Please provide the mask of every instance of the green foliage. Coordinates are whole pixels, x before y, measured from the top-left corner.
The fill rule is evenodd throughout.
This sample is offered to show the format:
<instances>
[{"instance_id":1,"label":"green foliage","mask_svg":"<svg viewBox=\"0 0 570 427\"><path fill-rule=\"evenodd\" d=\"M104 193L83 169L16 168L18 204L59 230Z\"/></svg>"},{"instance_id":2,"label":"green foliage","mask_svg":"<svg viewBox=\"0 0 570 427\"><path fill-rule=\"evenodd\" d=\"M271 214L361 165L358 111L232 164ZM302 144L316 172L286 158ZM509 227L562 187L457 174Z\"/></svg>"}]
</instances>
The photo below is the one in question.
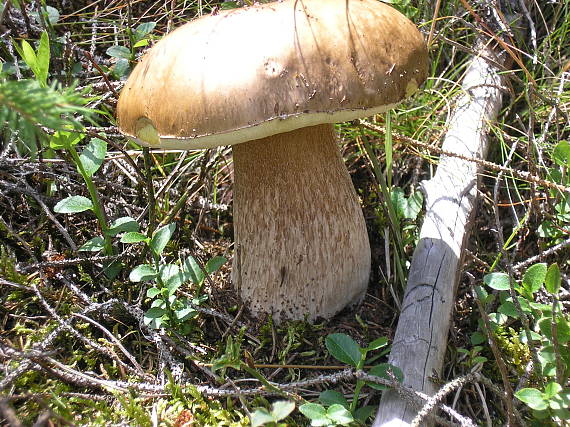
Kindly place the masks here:
<instances>
[{"instance_id":1,"label":"green foliage","mask_svg":"<svg viewBox=\"0 0 570 427\"><path fill-rule=\"evenodd\" d=\"M174 223L163 226L157 230L149 237L139 232L134 220L125 218L120 224L115 225L113 232L119 229L127 232L119 239L123 243L133 244L142 242L150 249L153 257L153 264L141 264L132 269L128 278L133 282L141 282L152 281L152 285L147 291L146 296L152 300L150 308L145 312L144 321L151 328L171 327L183 334L190 333L190 328L187 321L197 316L198 312L195 308L207 300L207 296L199 294L207 274L214 274L227 260L223 257L213 257L206 264L203 271L194 257L190 256L180 265L164 263L161 259L162 253L171 239L176 227ZM196 297L190 298L177 296L177 290L186 282L191 282L196 288Z\"/></svg>"},{"instance_id":2,"label":"green foliage","mask_svg":"<svg viewBox=\"0 0 570 427\"><path fill-rule=\"evenodd\" d=\"M362 349L360 347L352 338L345 334L338 333L327 336L325 344L330 354L343 363L356 367L360 364L363 357Z\"/></svg>"},{"instance_id":3,"label":"green foliage","mask_svg":"<svg viewBox=\"0 0 570 427\"><path fill-rule=\"evenodd\" d=\"M530 361L532 348L536 349L540 366L536 367L534 380L537 386L523 388L514 395L530 408L535 419L540 420L547 418L563 420L570 420L570 389L567 385L570 372L570 349L567 345L570 341L570 320L567 313L559 312L557 308L561 281L560 270L557 264L536 263L527 268L520 281L513 280L514 295L510 294L509 277L504 273L492 273L485 276L484 281L486 285L498 292L499 305L496 313L489 313L490 323L497 342L502 350L505 361L522 373ZM477 288L477 296L484 306L489 306L495 299L482 288ZM545 304L535 299L539 292L547 292L553 304ZM526 331L521 320L523 315L530 324L530 336ZM480 344L486 339L478 334L471 339ZM473 349L478 351L482 348L477 346ZM478 359L483 363L487 359ZM511 322L507 328L507 321Z\"/></svg>"},{"instance_id":4,"label":"green foliage","mask_svg":"<svg viewBox=\"0 0 570 427\"><path fill-rule=\"evenodd\" d=\"M226 369L231 367L236 370L240 370L244 364L241 360L241 346L245 330L242 328L239 335L234 339L231 335L227 337L225 351L221 356L213 361L212 368L213 373L222 370L222 376L224 376Z\"/></svg>"},{"instance_id":5,"label":"green foliage","mask_svg":"<svg viewBox=\"0 0 570 427\"><path fill-rule=\"evenodd\" d=\"M55 130L64 130L70 128L78 130L83 128L82 124L73 116L80 113L85 121L93 121L97 112L85 107L89 99L85 98L88 89L78 91L75 85L65 88L55 83L50 86L43 87L34 80L23 80L15 81L7 80L0 74L0 128L4 141L10 141L13 137L17 142L17 148L20 155L27 153L34 158L42 143L48 139L43 127Z\"/></svg>"},{"instance_id":6,"label":"green foliage","mask_svg":"<svg viewBox=\"0 0 570 427\"><path fill-rule=\"evenodd\" d=\"M416 220L419 213L423 205L423 195L420 190L415 192L407 198L405 196L404 190L398 187L394 187L391 192L391 201L395 209L397 215L400 220Z\"/></svg>"},{"instance_id":7,"label":"green foliage","mask_svg":"<svg viewBox=\"0 0 570 427\"><path fill-rule=\"evenodd\" d=\"M36 154L37 150L47 138L42 126L55 130L73 129L80 130L84 126L73 116L82 114L85 121L92 122L97 112L85 107L89 99L84 98L88 89L78 92L75 85L64 89L56 81L50 86L48 82L51 54L49 34L44 30L41 35L36 51L27 40L23 40L20 45L13 43L17 51L34 75L35 80L25 80L13 81L7 80L5 72L0 74L0 126L5 141L15 139L20 154L29 153L33 158Z\"/></svg>"},{"instance_id":8,"label":"green foliage","mask_svg":"<svg viewBox=\"0 0 570 427\"><path fill-rule=\"evenodd\" d=\"M37 51L36 52L26 40L22 40L20 48L15 42L14 46L28 67L32 70L39 85L44 88L48 86L47 82L49 70L50 56L50 44L48 34L44 31L41 35Z\"/></svg>"},{"instance_id":9,"label":"green foliage","mask_svg":"<svg viewBox=\"0 0 570 427\"><path fill-rule=\"evenodd\" d=\"M264 408L258 408L252 413L251 422L252 427L267 426L276 426L283 427L287 425L278 423L287 417L295 408L295 403L288 401L276 401L271 405L271 409L269 411Z\"/></svg>"},{"instance_id":10,"label":"green foliage","mask_svg":"<svg viewBox=\"0 0 570 427\"><path fill-rule=\"evenodd\" d=\"M334 404L326 408L322 405L314 403L307 403L299 406L299 411L304 415L311 420L311 426L325 426L348 425L354 421L352 414L344 407L338 404Z\"/></svg>"},{"instance_id":11,"label":"green foliage","mask_svg":"<svg viewBox=\"0 0 570 427\"><path fill-rule=\"evenodd\" d=\"M543 419L549 417L556 417L561 420L570 420L570 390L567 386L564 388L556 382L552 381L547 384L542 391L535 388L524 388L515 393L515 396L533 410L534 416L538 419Z\"/></svg>"},{"instance_id":12,"label":"green foliage","mask_svg":"<svg viewBox=\"0 0 570 427\"><path fill-rule=\"evenodd\" d=\"M110 71L111 71L115 78L120 79L126 77L131 71L131 65L134 64L136 57L136 49L148 45L151 38L150 34L154 29L157 23L152 21L139 24L135 30L127 29L130 47L122 45L113 45L106 50L107 55L116 59L115 64Z\"/></svg>"},{"instance_id":13,"label":"green foliage","mask_svg":"<svg viewBox=\"0 0 570 427\"><path fill-rule=\"evenodd\" d=\"M4 245L0 244L0 276L8 280L18 283L26 283L27 280L25 276L19 273L16 269L16 259L11 256L9 252ZM0 222L0 231L2 231L2 225Z\"/></svg>"},{"instance_id":14,"label":"green foliage","mask_svg":"<svg viewBox=\"0 0 570 427\"><path fill-rule=\"evenodd\" d=\"M360 391L364 385L383 391L386 387L380 384L357 380L353 398L350 406L342 394L335 391L327 390L320 395L319 399L322 404L313 404L305 408L308 415L299 407L302 412L312 420L312 425L344 425L351 422L355 419L364 422L373 414L375 408L371 406L357 408ZM325 342L326 347L331 355L338 360L359 370L363 369L365 364L371 364L378 358L385 354L388 350L369 358L367 354L387 346L388 342L387 338L381 337L373 341L367 347L362 347L349 336L341 333L327 335ZM400 369L387 363L374 365L368 372L368 374L389 380L395 379L400 382L404 379ZM340 405L348 414L338 408ZM330 407L325 410L325 406Z\"/></svg>"},{"instance_id":15,"label":"green foliage","mask_svg":"<svg viewBox=\"0 0 570 427\"><path fill-rule=\"evenodd\" d=\"M567 193L561 194L555 191L551 190L549 194L553 203L553 215L544 215L541 223L538 228L538 235L545 240L546 246L556 244L568 237L567 229L570 223L570 197ZM547 168L546 172L551 180L562 185L568 186L570 181L568 175L568 169L570 165L570 143L566 140L560 140L554 146L551 153L552 166Z\"/></svg>"},{"instance_id":16,"label":"green foliage","mask_svg":"<svg viewBox=\"0 0 570 427\"><path fill-rule=\"evenodd\" d=\"M54 211L57 213L63 213L67 214L83 212L89 210L93 210L93 204L91 200L83 196L70 196L57 203L54 207Z\"/></svg>"},{"instance_id":17,"label":"green foliage","mask_svg":"<svg viewBox=\"0 0 570 427\"><path fill-rule=\"evenodd\" d=\"M102 165L107 152L107 143L99 138L93 138L79 155L75 147L84 139L84 135L68 131L57 131L50 139L50 149L65 149L70 155L86 185L90 198L77 195L67 197L56 204L53 210L57 213L73 214L91 210L95 215L104 235L91 239L80 248L81 251L97 251L103 249L106 255L110 255L114 253L106 217L100 203L100 199L92 178ZM106 266L105 273L109 278L113 278L120 272L121 264L117 262Z\"/></svg>"}]
</instances>

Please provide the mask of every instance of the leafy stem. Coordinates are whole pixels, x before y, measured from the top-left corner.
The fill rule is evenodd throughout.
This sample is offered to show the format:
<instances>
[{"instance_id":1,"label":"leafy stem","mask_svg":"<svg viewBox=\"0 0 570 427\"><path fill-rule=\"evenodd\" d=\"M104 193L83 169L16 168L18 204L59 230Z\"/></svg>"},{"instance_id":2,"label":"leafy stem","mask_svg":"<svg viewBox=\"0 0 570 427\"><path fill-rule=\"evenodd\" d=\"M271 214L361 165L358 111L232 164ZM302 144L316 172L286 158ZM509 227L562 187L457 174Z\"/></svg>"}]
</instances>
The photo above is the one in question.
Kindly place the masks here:
<instances>
[{"instance_id":1,"label":"leafy stem","mask_svg":"<svg viewBox=\"0 0 570 427\"><path fill-rule=\"evenodd\" d=\"M93 204L92 209L97 218L102 231L104 242L104 249L106 254L109 255L113 254L113 249L111 239L108 232L109 230L108 224L103 210L101 206L98 194L92 179L85 169L81 160L77 152L74 147L70 147L68 150L82 177L85 182Z\"/></svg>"}]
</instances>

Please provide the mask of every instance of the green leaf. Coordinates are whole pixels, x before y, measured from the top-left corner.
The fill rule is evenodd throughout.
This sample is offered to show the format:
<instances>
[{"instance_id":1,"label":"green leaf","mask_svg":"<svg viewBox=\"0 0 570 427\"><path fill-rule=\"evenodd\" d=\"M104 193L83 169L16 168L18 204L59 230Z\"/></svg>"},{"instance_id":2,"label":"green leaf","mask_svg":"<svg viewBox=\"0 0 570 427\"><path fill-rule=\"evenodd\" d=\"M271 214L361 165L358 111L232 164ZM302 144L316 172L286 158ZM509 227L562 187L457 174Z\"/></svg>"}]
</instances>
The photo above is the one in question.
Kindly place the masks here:
<instances>
[{"instance_id":1,"label":"green leaf","mask_svg":"<svg viewBox=\"0 0 570 427\"><path fill-rule=\"evenodd\" d=\"M104 240L102 236L98 236L96 237L91 239L86 242L79 248L78 247L78 251L95 252L99 251L104 249L104 244L105 244Z\"/></svg>"},{"instance_id":2,"label":"green leaf","mask_svg":"<svg viewBox=\"0 0 570 427\"><path fill-rule=\"evenodd\" d=\"M491 273L486 275L485 275L483 280L485 284L486 284L493 289L498 290L510 290L509 283L509 276L504 273Z\"/></svg>"},{"instance_id":3,"label":"green leaf","mask_svg":"<svg viewBox=\"0 0 570 427\"><path fill-rule=\"evenodd\" d=\"M338 404L333 404L328 408L327 412L327 416L337 424L346 425L354 421L352 414L343 406Z\"/></svg>"},{"instance_id":4,"label":"green leaf","mask_svg":"<svg viewBox=\"0 0 570 427\"><path fill-rule=\"evenodd\" d=\"M516 397L523 402L532 409L539 410L544 410L548 408L548 404L543 398L543 394L539 390L532 388L524 388L515 393L515 397Z\"/></svg>"},{"instance_id":5,"label":"green leaf","mask_svg":"<svg viewBox=\"0 0 570 427\"><path fill-rule=\"evenodd\" d=\"M152 318L144 316L143 319L144 324L149 326L149 328L154 329L158 329L162 326L164 322L162 317L154 318Z\"/></svg>"},{"instance_id":6,"label":"green leaf","mask_svg":"<svg viewBox=\"0 0 570 427\"><path fill-rule=\"evenodd\" d=\"M489 294L485 288L481 286L475 286L474 288L477 296L479 299L484 305L489 302Z\"/></svg>"},{"instance_id":7,"label":"green leaf","mask_svg":"<svg viewBox=\"0 0 570 427\"><path fill-rule=\"evenodd\" d=\"M570 395L568 391L560 393L559 393L555 395L550 398L549 406L554 410L567 410L570 406Z\"/></svg>"},{"instance_id":8,"label":"green leaf","mask_svg":"<svg viewBox=\"0 0 570 427\"><path fill-rule=\"evenodd\" d=\"M349 404L347 400L342 393L334 390L325 390L319 394L319 401L325 406L330 406L334 404L338 404L344 406L342 407L348 408Z\"/></svg>"},{"instance_id":9,"label":"green leaf","mask_svg":"<svg viewBox=\"0 0 570 427\"><path fill-rule=\"evenodd\" d=\"M192 300L192 304L198 306L202 304L208 300L208 295L199 295L201 296L195 297Z\"/></svg>"},{"instance_id":10,"label":"green leaf","mask_svg":"<svg viewBox=\"0 0 570 427\"><path fill-rule=\"evenodd\" d=\"M513 302L511 301L506 301L498 307L498 312L514 318L518 318L519 316L515 306Z\"/></svg>"},{"instance_id":11,"label":"green leaf","mask_svg":"<svg viewBox=\"0 0 570 427\"><path fill-rule=\"evenodd\" d=\"M498 313L489 313L488 316L492 326L494 325L492 324L501 325L505 324L508 320L508 316L505 315L497 312Z\"/></svg>"},{"instance_id":12,"label":"green leaf","mask_svg":"<svg viewBox=\"0 0 570 427\"><path fill-rule=\"evenodd\" d=\"M221 266L227 262L226 258L222 256L215 256L208 261L205 266L205 269L208 274L212 274L218 270Z\"/></svg>"},{"instance_id":13,"label":"green leaf","mask_svg":"<svg viewBox=\"0 0 570 427\"><path fill-rule=\"evenodd\" d=\"M37 58L36 54L34 50L31 46L26 40L22 40L21 45L21 49L18 50L24 61L37 77Z\"/></svg>"},{"instance_id":14,"label":"green leaf","mask_svg":"<svg viewBox=\"0 0 570 427\"><path fill-rule=\"evenodd\" d=\"M104 161L107 150L107 143L100 139L96 138L92 138L89 144L84 149L79 157L84 170L86 174L90 177L94 175L100 167Z\"/></svg>"},{"instance_id":15,"label":"green leaf","mask_svg":"<svg viewBox=\"0 0 570 427\"><path fill-rule=\"evenodd\" d=\"M185 306L175 311L175 315L176 319L180 321L184 321L196 316L198 314L197 310L190 306Z\"/></svg>"},{"instance_id":16,"label":"green leaf","mask_svg":"<svg viewBox=\"0 0 570 427\"><path fill-rule=\"evenodd\" d=\"M481 332L478 331L471 334L470 341L472 345L476 345L484 343L487 339L485 335Z\"/></svg>"},{"instance_id":17,"label":"green leaf","mask_svg":"<svg viewBox=\"0 0 570 427\"><path fill-rule=\"evenodd\" d=\"M115 58L126 59L131 59L131 52L127 47L116 45L109 47L106 51L107 55L108 55Z\"/></svg>"},{"instance_id":18,"label":"green leaf","mask_svg":"<svg viewBox=\"0 0 570 427\"><path fill-rule=\"evenodd\" d=\"M153 307L146 311L145 316L145 317L150 318L155 318L162 317L166 312L166 310L157 307Z\"/></svg>"},{"instance_id":19,"label":"green leaf","mask_svg":"<svg viewBox=\"0 0 570 427\"><path fill-rule=\"evenodd\" d=\"M531 305L528 300L523 297L519 296L517 299L521 308L522 311L526 313L532 313L532 310ZM505 300L511 303L514 301L511 299L513 298L509 297ZM549 305L548 308L550 308Z\"/></svg>"},{"instance_id":20,"label":"green leaf","mask_svg":"<svg viewBox=\"0 0 570 427\"><path fill-rule=\"evenodd\" d=\"M139 232L127 232L121 237L120 242L128 244L132 243L136 243L148 240L147 236Z\"/></svg>"},{"instance_id":21,"label":"green leaf","mask_svg":"<svg viewBox=\"0 0 570 427\"><path fill-rule=\"evenodd\" d=\"M272 404L271 414L275 422L285 419L295 408L295 403L291 401L277 401Z\"/></svg>"},{"instance_id":22,"label":"green leaf","mask_svg":"<svg viewBox=\"0 0 570 427\"><path fill-rule=\"evenodd\" d=\"M130 64L128 60L126 59L118 59L112 69L113 74L116 79L121 79L129 74L130 70Z\"/></svg>"},{"instance_id":23,"label":"green leaf","mask_svg":"<svg viewBox=\"0 0 570 427\"><path fill-rule=\"evenodd\" d=\"M388 344L388 338L384 337L380 337L370 343L366 349L366 351L371 351L384 347Z\"/></svg>"},{"instance_id":24,"label":"green leaf","mask_svg":"<svg viewBox=\"0 0 570 427\"><path fill-rule=\"evenodd\" d=\"M375 376L391 381L392 381L391 373L400 384L403 380L403 373L400 368L397 367L388 363L383 363L372 367L368 373ZM382 384L379 384L371 382L366 382L367 385L377 390L385 390L390 388Z\"/></svg>"},{"instance_id":25,"label":"green leaf","mask_svg":"<svg viewBox=\"0 0 570 427\"><path fill-rule=\"evenodd\" d=\"M161 266L160 270L160 274L161 278L165 285L168 290L168 296L172 296L181 285L187 280L187 276L181 272L177 265L170 264L166 264Z\"/></svg>"},{"instance_id":26,"label":"green leaf","mask_svg":"<svg viewBox=\"0 0 570 427\"><path fill-rule=\"evenodd\" d=\"M174 264L161 264L159 268L159 274L161 279L164 283L168 282L168 280L177 275L181 272L178 266Z\"/></svg>"},{"instance_id":27,"label":"green leaf","mask_svg":"<svg viewBox=\"0 0 570 427\"><path fill-rule=\"evenodd\" d=\"M49 23L52 25L56 24L59 20L60 19L60 15L59 11L55 8L51 6L47 5L49 6L46 6L46 17Z\"/></svg>"},{"instance_id":28,"label":"green leaf","mask_svg":"<svg viewBox=\"0 0 570 427\"><path fill-rule=\"evenodd\" d=\"M475 356L471 361L473 366L474 365L480 363L484 363L488 361L488 360L486 357L482 356Z\"/></svg>"},{"instance_id":29,"label":"green leaf","mask_svg":"<svg viewBox=\"0 0 570 427\"><path fill-rule=\"evenodd\" d=\"M523 281L523 286L527 289L532 293L537 292L542 286L545 280L547 272L547 267L546 263L537 263L528 268L526 272L524 273L522 281Z\"/></svg>"},{"instance_id":30,"label":"green leaf","mask_svg":"<svg viewBox=\"0 0 570 427\"><path fill-rule=\"evenodd\" d=\"M375 414L377 410L377 406L367 405L368 406L361 407L356 410L354 414L354 418L359 421L365 424L367 420Z\"/></svg>"},{"instance_id":31,"label":"green leaf","mask_svg":"<svg viewBox=\"0 0 570 427\"><path fill-rule=\"evenodd\" d=\"M65 149L69 150L79 143L86 135L76 132L74 132L61 130L54 133L50 139L50 148L55 149Z\"/></svg>"},{"instance_id":32,"label":"green leaf","mask_svg":"<svg viewBox=\"0 0 570 427\"><path fill-rule=\"evenodd\" d=\"M147 35L153 31L156 25L156 22L155 22L149 21L151 22L146 22L141 24L136 28L135 33L135 39L137 42Z\"/></svg>"},{"instance_id":33,"label":"green leaf","mask_svg":"<svg viewBox=\"0 0 570 427\"><path fill-rule=\"evenodd\" d=\"M120 217L113 222L107 232L109 236L115 236L120 233L133 232L138 232L140 227L137 221L130 217Z\"/></svg>"},{"instance_id":34,"label":"green leaf","mask_svg":"<svg viewBox=\"0 0 570 427\"><path fill-rule=\"evenodd\" d=\"M43 31L40 38L37 55L36 70L34 72L38 81L42 87L46 87L49 69L50 57L50 47L49 38L47 32Z\"/></svg>"},{"instance_id":35,"label":"green leaf","mask_svg":"<svg viewBox=\"0 0 570 427\"><path fill-rule=\"evenodd\" d=\"M188 273L192 282L197 285L199 285L205 280L205 275L195 259L189 255L185 262L183 267L184 271Z\"/></svg>"},{"instance_id":36,"label":"green leaf","mask_svg":"<svg viewBox=\"0 0 570 427\"><path fill-rule=\"evenodd\" d=\"M143 319L144 324L148 325L151 329L156 329L160 328L163 322L162 317L166 314L166 310L157 307L153 307L145 312Z\"/></svg>"},{"instance_id":37,"label":"green leaf","mask_svg":"<svg viewBox=\"0 0 570 427\"><path fill-rule=\"evenodd\" d=\"M404 190L398 187L394 187L390 195L392 203L399 218L415 220L421 210L423 202L423 194L419 191L417 191L408 198L405 197Z\"/></svg>"},{"instance_id":38,"label":"green leaf","mask_svg":"<svg viewBox=\"0 0 570 427\"><path fill-rule=\"evenodd\" d=\"M553 160L559 165L563 167L570 167L570 144L567 142L569 141L561 140L555 147L553 151Z\"/></svg>"},{"instance_id":39,"label":"green leaf","mask_svg":"<svg viewBox=\"0 0 570 427\"><path fill-rule=\"evenodd\" d=\"M156 287L152 287L148 289L146 294L148 298L153 298L160 294L161 292L162 291L158 288Z\"/></svg>"},{"instance_id":40,"label":"green leaf","mask_svg":"<svg viewBox=\"0 0 570 427\"><path fill-rule=\"evenodd\" d=\"M545 386L545 390L543 394L544 399L549 399L560 393L562 390L562 386L559 384L555 382L550 382Z\"/></svg>"},{"instance_id":41,"label":"green leaf","mask_svg":"<svg viewBox=\"0 0 570 427\"><path fill-rule=\"evenodd\" d=\"M342 362L355 367L361 362L362 356L361 348L352 338L345 334L335 333L327 336L325 340L325 344L331 355Z\"/></svg>"},{"instance_id":42,"label":"green leaf","mask_svg":"<svg viewBox=\"0 0 570 427\"><path fill-rule=\"evenodd\" d=\"M115 279L122 270L124 266L123 265L120 261L116 260L110 260L112 261L107 261L103 263L103 271L106 277L111 280Z\"/></svg>"},{"instance_id":43,"label":"green leaf","mask_svg":"<svg viewBox=\"0 0 570 427\"><path fill-rule=\"evenodd\" d=\"M91 200L83 196L71 196L64 199L57 203L54 207L54 211L57 213L78 213L93 209L93 205Z\"/></svg>"},{"instance_id":44,"label":"green leaf","mask_svg":"<svg viewBox=\"0 0 570 427\"><path fill-rule=\"evenodd\" d=\"M149 245L150 247L156 255L160 256L174 233L176 226L175 222L159 228L154 234Z\"/></svg>"},{"instance_id":45,"label":"green leaf","mask_svg":"<svg viewBox=\"0 0 570 427\"><path fill-rule=\"evenodd\" d=\"M133 48L136 48L146 46L149 44L149 40L147 39L143 39L141 40L140 40L133 45Z\"/></svg>"},{"instance_id":46,"label":"green leaf","mask_svg":"<svg viewBox=\"0 0 570 427\"><path fill-rule=\"evenodd\" d=\"M166 309L166 300L162 299L154 299L156 300L152 301L151 306L153 308L157 308Z\"/></svg>"},{"instance_id":47,"label":"green leaf","mask_svg":"<svg viewBox=\"0 0 570 427\"><path fill-rule=\"evenodd\" d=\"M223 10L227 10L239 8L242 6L236 1L224 1L224 2L220 4L220 9Z\"/></svg>"},{"instance_id":48,"label":"green leaf","mask_svg":"<svg viewBox=\"0 0 570 427\"><path fill-rule=\"evenodd\" d=\"M133 282L138 282L150 280L156 278L158 274L153 266L149 264L142 264L137 266L133 269L129 275L129 280Z\"/></svg>"},{"instance_id":49,"label":"green leaf","mask_svg":"<svg viewBox=\"0 0 570 427\"><path fill-rule=\"evenodd\" d=\"M561 285L561 279L560 270L557 263L554 263L548 268L545 279L545 287L548 292L554 295L557 295L560 289Z\"/></svg>"},{"instance_id":50,"label":"green leaf","mask_svg":"<svg viewBox=\"0 0 570 427\"><path fill-rule=\"evenodd\" d=\"M556 318L556 322L557 336L559 343L563 345L570 341L570 326L567 319L559 315ZM539 328L543 335L547 337L550 340L552 340L552 317L542 317L538 322Z\"/></svg>"},{"instance_id":51,"label":"green leaf","mask_svg":"<svg viewBox=\"0 0 570 427\"><path fill-rule=\"evenodd\" d=\"M313 421L323 420L327 423L330 422L326 414L326 409L322 405L313 403L307 403L299 406L299 411L308 418ZM317 424L320 425L327 425L325 424ZM316 423L311 425L317 425Z\"/></svg>"},{"instance_id":52,"label":"green leaf","mask_svg":"<svg viewBox=\"0 0 570 427\"><path fill-rule=\"evenodd\" d=\"M268 423L276 422L271 414L264 408L258 408L252 413L251 418L251 427L257 427L262 426Z\"/></svg>"}]
</instances>

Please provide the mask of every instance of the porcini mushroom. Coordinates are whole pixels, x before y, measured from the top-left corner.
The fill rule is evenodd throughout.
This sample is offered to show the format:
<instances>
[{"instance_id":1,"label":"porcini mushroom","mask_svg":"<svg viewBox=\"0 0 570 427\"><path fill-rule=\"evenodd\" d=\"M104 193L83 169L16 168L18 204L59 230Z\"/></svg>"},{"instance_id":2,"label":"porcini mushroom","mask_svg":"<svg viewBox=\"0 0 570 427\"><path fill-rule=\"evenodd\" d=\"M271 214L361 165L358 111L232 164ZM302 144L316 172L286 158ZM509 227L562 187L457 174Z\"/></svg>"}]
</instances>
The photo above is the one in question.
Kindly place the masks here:
<instances>
[{"instance_id":1,"label":"porcini mushroom","mask_svg":"<svg viewBox=\"0 0 570 427\"><path fill-rule=\"evenodd\" d=\"M362 299L368 285L371 258L367 231L359 201L338 149L332 124L375 114L392 108L418 88L427 75L427 52L422 36L410 21L394 9L377 0L287 0L223 12L195 20L173 31L154 46L134 69L121 93L117 109L118 123L122 132L145 146L191 150L232 144L234 168L234 216L235 246L232 281L253 314L270 313L275 320L329 318L346 306Z\"/></svg>"}]
</instances>

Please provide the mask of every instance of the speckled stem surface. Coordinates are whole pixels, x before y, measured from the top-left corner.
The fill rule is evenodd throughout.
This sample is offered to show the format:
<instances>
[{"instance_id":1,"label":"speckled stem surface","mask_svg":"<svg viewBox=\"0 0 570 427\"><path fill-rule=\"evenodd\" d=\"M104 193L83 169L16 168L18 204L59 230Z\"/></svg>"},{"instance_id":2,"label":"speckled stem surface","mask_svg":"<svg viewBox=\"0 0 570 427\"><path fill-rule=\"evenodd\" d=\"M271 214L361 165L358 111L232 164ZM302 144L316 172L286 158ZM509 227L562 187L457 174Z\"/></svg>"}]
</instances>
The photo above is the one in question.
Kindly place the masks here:
<instances>
[{"instance_id":1,"label":"speckled stem surface","mask_svg":"<svg viewBox=\"0 0 570 427\"><path fill-rule=\"evenodd\" d=\"M234 285L253 314L271 313L276 323L286 319L302 319L307 315L309 321L333 316L345 307L362 299L367 288L370 270L370 248L366 227L358 198L337 146L333 126L327 124L302 129L233 146L234 172L234 212L235 250L232 277Z\"/></svg>"}]
</instances>

